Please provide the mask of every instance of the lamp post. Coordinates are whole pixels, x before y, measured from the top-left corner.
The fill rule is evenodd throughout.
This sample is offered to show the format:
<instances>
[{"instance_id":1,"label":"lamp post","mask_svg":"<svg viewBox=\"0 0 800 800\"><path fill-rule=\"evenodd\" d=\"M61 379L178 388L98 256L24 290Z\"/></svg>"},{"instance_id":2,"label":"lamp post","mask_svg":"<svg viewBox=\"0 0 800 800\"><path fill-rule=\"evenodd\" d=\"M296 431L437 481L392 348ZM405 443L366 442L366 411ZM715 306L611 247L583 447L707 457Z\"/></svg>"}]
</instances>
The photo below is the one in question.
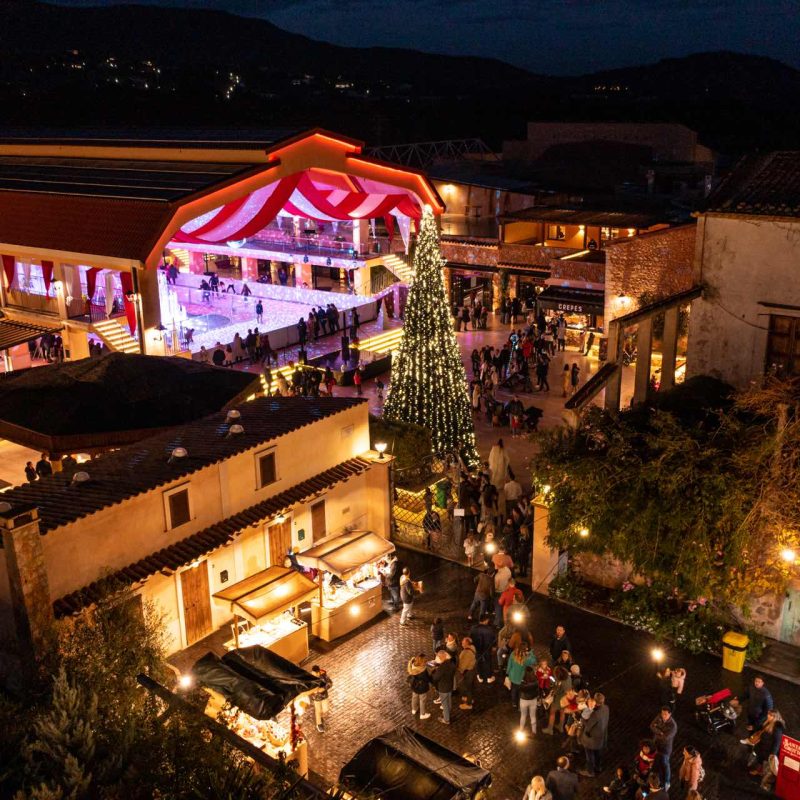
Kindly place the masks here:
<instances>
[{"instance_id":1,"label":"lamp post","mask_svg":"<svg viewBox=\"0 0 800 800\"><path fill-rule=\"evenodd\" d=\"M385 460L384 454L387 448L387 442L375 442L375 449L379 454L378 460Z\"/></svg>"}]
</instances>

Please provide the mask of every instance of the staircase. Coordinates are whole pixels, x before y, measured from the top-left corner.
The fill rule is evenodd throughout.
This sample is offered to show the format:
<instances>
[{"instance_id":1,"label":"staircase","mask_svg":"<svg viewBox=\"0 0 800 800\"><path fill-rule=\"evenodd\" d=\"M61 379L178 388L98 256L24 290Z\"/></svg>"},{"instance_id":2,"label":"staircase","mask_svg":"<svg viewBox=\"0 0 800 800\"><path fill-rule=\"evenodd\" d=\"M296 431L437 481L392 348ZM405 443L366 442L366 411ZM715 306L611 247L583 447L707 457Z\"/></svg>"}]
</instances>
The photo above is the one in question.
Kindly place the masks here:
<instances>
[{"instance_id":1,"label":"staircase","mask_svg":"<svg viewBox=\"0 0 800 800\"><path fill-rule=\"evenodd\" d=\"M110 350L120 352L132 354L140 354L140 349L139 342L131 336L125 328L115 319L108 319L93 323L91 329L107 346Z\"/></svg>"},{"instance_id":2,"label":"staircase","mask_svg":"<svg viewBox=\"0 0 800 800\"><path fill-rule=\"evenodd\" d=\"M385 267L397 277L400 281L410 285L413 280L414 274L413 268L401 257L393 253L382 257L382 262Z\"/></svg>"}]
</instances>

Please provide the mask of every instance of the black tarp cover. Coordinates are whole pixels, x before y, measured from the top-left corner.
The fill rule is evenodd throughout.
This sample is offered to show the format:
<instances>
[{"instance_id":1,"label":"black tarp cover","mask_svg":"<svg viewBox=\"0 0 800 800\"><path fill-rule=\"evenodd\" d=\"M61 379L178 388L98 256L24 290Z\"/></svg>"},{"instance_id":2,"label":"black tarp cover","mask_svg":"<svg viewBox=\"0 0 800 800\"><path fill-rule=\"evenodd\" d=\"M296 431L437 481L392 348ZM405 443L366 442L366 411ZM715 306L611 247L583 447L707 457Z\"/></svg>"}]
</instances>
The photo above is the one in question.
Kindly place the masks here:
<instances>
[{"instance_id":1,"label":"black tarp cover","mask_svg":"<svg viewBox=\"0 0 800 800\"><path fill-rule=\"evenodd\" d=\"M255 719L264 720L273 718L283 709L284 703L281 696L260 685L249 676L237 670L230 664L223 663L219 657L209 652L195 663L192 669L192 673L199 684L219 692L225 699Z\"/></svg>"},{"instance_id":2,"label":"black tarp cover","mask_svg":"<svg viewBox=\"0 0 800 800\"><path fill-rule=\"evenodd\" d=\"M359 750L340 772L339 783L351 790L380 793L382 800L453 800L457 798L472 797L480 789L491 784L491 773L404 725L395 730L371 740Z\"/></svg>"},{"instance_id":3,"label":"black tarp cover","mask_svg":"<svg viewBox=\"0 0 800 800\"><path fill-rule=\"evenodd\" d=\"M299 695L324 685L324 680L317 677L274 652L259 645L241 648L227 652L222 658L222 663L247 676L282 699L283 705L286 705Z\"/></svg>"}]
</instances>

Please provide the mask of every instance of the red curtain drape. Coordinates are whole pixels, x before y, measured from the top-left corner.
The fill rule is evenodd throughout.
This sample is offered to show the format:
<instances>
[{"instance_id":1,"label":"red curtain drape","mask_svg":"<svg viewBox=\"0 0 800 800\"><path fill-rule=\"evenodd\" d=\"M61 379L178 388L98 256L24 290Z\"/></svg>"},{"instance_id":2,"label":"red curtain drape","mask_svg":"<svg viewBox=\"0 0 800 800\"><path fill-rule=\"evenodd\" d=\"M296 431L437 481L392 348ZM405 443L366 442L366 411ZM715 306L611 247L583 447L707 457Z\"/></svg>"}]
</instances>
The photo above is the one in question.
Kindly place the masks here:
<instances>
[{"instance_id":1,"label":"red curtain drape","mask_svg":"<svg viewBox=\"0 0 800 800\"><path fill-rule=\"evenodd\" d=\"M394 217L390 214L384 215L384 222L387 230L389 243L391 244L395 234L395 230Z\"/></svg>"},{"instance_id":2,"label":"red curtain drape","mask_svg":"<svg viewBox=\"0 0 800 800\"><path fill-rule=\"evenodd\" d=\"M119 272L123 294L123 302L126 316L132 336L135 335L136 327L136 313L135 304L128 297L134 293L132 275L126 272Z\"/></svg>"},{"instance_id":3,"label":"red curtain drape","mask_svg":"<svg viewBox=\"0 0 800 800\"><path fill-rule=\"evenodd\" d=\"M6 277L6 287L10 289L14 281L16 263L14 255L10 255L2 254L3 269Z\"/></svg>"},{"instance_id":4,"label":"red curtain drape","mask_svg":"<svg viewBox=\"0 0 800 800\"><path fill-rule=\"evenodd\" d=\"M96 282L97 276L100 270L99 268L89 268L86 273L87 291L88 300L92 301L96 288Z\"/></svg>"},{"instance_id":5,"label":"red curtain drape","mask_svg":"<svg viewBox=\"0 0 800 800\"><path fill-rule=\"evenodd\" d=\"M51 287L53 268L53 262L48 260L41 260L41 266L46 293L49 293L50 285Z\"/></svg>"}]
</instances>

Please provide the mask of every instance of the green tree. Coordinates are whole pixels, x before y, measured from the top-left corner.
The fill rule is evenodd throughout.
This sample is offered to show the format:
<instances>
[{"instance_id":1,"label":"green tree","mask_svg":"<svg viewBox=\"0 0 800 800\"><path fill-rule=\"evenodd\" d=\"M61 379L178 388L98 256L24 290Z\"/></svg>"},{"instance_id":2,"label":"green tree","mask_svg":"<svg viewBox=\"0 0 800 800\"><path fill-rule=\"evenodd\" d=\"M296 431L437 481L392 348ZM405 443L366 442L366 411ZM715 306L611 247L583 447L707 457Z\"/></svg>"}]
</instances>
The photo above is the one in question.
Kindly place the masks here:
<instances>
[{"instance_id":1,"label":"green tree","mask_svg":"<svg viewBox=\"0 0 800 800\"><path fill-rule=\"evenodd\" d=\"M415 277L409 292L405 313L403 341L393 363L391 383L384 410L385 418L421 425L431 431L433 452L440 455L458 451L467 464L475 464L478 460L472 416L467 390L467 380L448 307L442 272L443 260L440 253L438 228L431 210L425 209L414 257Z\"/></svg>"},{"instance_id":2,"label":"green tree","mask_svg":"<svg viewBox=\"0 0 800 800\"><path fill-rule=\"evenodd\" d=\"M792 418L781 423L774 390L754 389L728 400L721 392L713 403L710 379L694 380L656 398L656 404L614 415L592 407L576 429L558 429L540 434L541 448L533 463L535 479L550 486L550 542L554 547L610 554L632 566L635 571L687 597L708 597L719 603L745 605L750 596L782 589L789 575L788 563L781 558L782 550L797 545L800 516L797 463L800 456L800 420Z\"/></svg>"}]
</instances>

